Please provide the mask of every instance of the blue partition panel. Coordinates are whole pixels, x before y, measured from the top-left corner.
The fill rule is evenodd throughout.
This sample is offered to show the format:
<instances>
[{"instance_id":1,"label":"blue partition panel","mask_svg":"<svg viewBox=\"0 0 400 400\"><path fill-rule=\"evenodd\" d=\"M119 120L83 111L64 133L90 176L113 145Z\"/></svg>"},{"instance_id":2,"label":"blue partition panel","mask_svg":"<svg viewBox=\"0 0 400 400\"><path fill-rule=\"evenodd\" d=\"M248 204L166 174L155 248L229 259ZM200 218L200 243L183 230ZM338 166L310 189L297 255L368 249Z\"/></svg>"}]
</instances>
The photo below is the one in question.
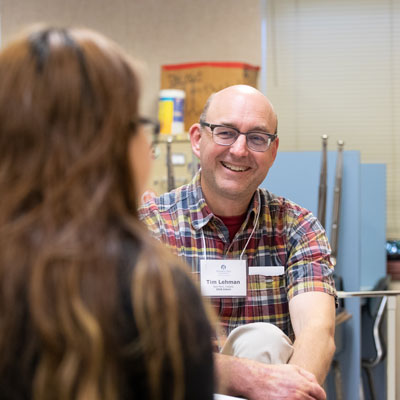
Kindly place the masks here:
<instances>
[{"instance_id":1,"label":"blue partition panel","mask_svg":"<svg viewBox=\"0 0 400 400\"><path fill-rule=\"evenodd\" d=\"M361 289L370 291L380 278L386 275L386 194L386 166L383 164L362 164L361 167L361 262Z\"/></svg>"},{"instance_id":2,"label":"blue partition panel","mask_svg":"<svg viewBox=\"0 0 400 400\"><path fill-rule=\"evenodd\" d=\"M360 231L361 227L361 172L360 155L358 151L343 151L343 162L342 199L340 211L340 226L338 244L338 253L336 271L343 278L344 290L349 291L355 291L360 289L361 283L360 261L361 237ZM282 152L277 155L275 163L269 174L261 186L278 195L286 197L308 209L317 215L318 203L318 191L321 161L321 152ZM347 322L344 327L343 348L338 355L341 366L345 398L357 399L359 395L361 350L360 345L360 303L358 299L352 299L345 302L345 306L348 312L352 314L352 319ZM330 228L331 222L334 180L337 152L328 152L327 181L328 185L327 198L327 217L326 226ZM330 229L327 229L328 237L330 237Z\"/></svg>"}]
</instances>

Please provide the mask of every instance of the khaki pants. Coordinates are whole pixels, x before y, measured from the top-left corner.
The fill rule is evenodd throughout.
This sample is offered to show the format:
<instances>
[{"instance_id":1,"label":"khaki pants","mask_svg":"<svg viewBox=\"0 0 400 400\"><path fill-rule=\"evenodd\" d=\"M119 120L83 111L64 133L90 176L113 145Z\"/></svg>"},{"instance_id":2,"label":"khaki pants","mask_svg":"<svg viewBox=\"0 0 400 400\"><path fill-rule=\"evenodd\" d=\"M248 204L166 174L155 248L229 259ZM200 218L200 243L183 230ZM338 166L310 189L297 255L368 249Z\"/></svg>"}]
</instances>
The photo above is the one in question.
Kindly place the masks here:
<instances>
[{"instance_id":1,"label":"khaki pants","mask_svg":"<svg viewBox=\"0 0 400 400\"><path fill-rule=\"evenodd\" d=\"M286 364L292 355L293 351L293 344L287 335L274 325L269 323L258 322L240 326L231 331L224 344L221 350L221 354L235 356L241 358L245 358L254 360L269 364Z\"/></svg>"}]
</instances>

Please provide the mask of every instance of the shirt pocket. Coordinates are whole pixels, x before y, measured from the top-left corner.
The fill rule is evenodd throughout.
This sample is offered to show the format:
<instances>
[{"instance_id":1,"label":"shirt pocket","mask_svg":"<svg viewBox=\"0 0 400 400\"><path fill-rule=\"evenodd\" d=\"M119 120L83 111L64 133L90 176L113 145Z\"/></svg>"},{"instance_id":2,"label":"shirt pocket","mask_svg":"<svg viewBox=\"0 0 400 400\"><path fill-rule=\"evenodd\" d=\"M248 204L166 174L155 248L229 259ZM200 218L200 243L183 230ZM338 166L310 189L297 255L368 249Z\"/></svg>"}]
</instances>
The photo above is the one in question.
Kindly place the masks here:
<instances>
[{"instance_id":1,"label":"shirt pocket","mask_svg":"<svg viewBox=\"0 0 400 400\"><path fill-rule=\"evenodd\" d=\"M248 293L250 297L254 297L258 298L262 296L263 297L275 296L279 295L281 298L283 294L286 299L286 278L285 274L280 275L271 276L263 275L248 275Z\"/></svg>"},{"instance_id":2,"label":"shirt pocket","mask_svg":"<svg viewBox=\"0 0 400 400\"><path fill-rule=\"evenodd\" d=\"M248 306L247 314L251 315L252 320L272 323L282 330L286 333L288 329L288 320L289 316L288 311L288 305L286 287L286 277L284 273L283 275L268 276L262 275L248 275L248 294L246 300L247 308Z\"/></svg>"}]
</instances>

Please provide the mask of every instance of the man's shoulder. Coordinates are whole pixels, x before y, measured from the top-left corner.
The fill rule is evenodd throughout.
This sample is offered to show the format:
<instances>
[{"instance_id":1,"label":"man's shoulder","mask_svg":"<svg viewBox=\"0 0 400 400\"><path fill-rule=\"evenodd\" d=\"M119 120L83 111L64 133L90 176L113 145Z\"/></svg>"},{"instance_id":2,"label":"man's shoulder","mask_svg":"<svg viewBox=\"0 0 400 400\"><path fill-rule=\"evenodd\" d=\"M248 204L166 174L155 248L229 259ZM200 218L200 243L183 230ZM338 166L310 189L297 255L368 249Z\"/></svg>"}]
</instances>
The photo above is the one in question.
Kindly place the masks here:
<instances>
[{"instance_id":1,"label":"man's shoulder","mask_svg":"<svg viewBox=\"0 0 400 400\"><path fill-rule=\"evenodd\" d=\"M259 191L260 192L261 206L268 209L269 213L274 214L283 214L281 213L296 215L303 215L310 214L309 210L293 201L285 197L274 194L263 188L260 188Z\"/></svg>"},{"instance_id":2,"label":"man's shoulder","mask_svg":"<svg viewBox=\"0 0 400 400\"><path fill-rule=\"evenodd\" d=\"M165 214L172 213L177 210L181 209L185 209L189 208L190 204L190 199L189 201L190 194L189 185L185 185L178 188L160 195L152 197L145 203L140 206L138 210L139 216L142 219L149 215L158 214Z\"/></svg>"}]
</instances>

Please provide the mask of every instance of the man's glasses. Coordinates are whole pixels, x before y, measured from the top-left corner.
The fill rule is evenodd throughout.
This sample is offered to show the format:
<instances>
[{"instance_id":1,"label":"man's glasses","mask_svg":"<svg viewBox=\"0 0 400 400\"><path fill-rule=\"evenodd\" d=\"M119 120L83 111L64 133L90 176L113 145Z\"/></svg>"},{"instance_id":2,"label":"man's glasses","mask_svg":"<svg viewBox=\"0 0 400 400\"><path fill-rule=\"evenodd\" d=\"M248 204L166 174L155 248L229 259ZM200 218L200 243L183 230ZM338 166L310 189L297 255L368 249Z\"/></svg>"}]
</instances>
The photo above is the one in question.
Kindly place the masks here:
<instances>
[{"instance_id":1,"label":"man's glasses","mask_svg":"<svg viewBox=\"0 0 400 400\"><path fill-rule=\"evenodd\" d=\"M260 131L252 131L244 133L233 127L223 125L211 124L204 121L200 121L200 125L204 127L205 126L210 128L212 135L213 141L217 144L225 146L229 146L235 143L241 133L246 136L246 142L249 149L258 152L264 152L268 150L273 141L277 138L277 134L272 134Z\"/></svg>"}]
</instances>

